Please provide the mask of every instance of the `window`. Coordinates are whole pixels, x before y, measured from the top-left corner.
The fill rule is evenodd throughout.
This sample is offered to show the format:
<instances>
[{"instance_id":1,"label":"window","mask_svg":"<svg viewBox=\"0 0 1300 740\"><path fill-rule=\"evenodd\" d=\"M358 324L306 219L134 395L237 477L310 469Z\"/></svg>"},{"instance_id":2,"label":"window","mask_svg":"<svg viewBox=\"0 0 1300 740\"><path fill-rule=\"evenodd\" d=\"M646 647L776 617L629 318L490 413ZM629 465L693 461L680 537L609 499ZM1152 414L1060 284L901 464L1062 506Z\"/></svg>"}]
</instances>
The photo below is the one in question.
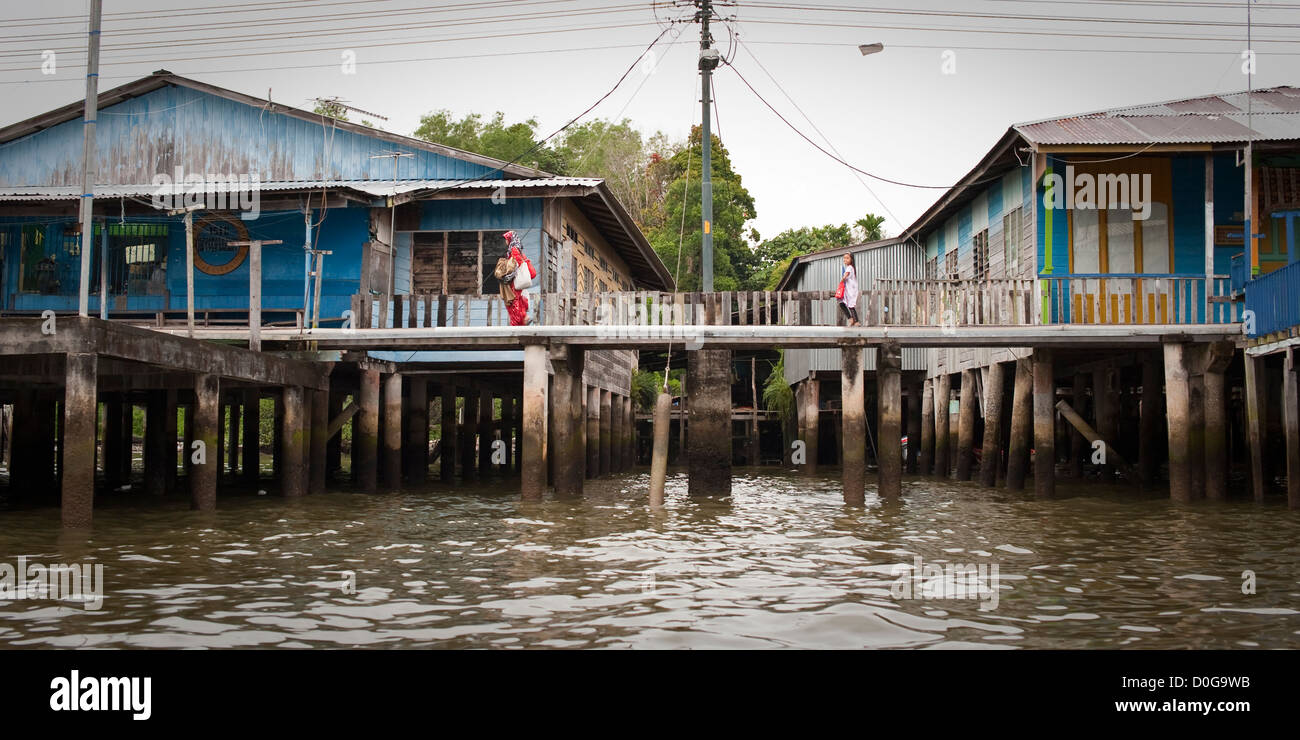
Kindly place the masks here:
<instances>
[{"instance_id":1,"label":"window","mask_svg":"<svg viewBox=\"0 0 1300 740\"><path fill-rule=\"evenodd\" d=\"M973 241L974 280L987 280L989 277L989 263L988 230L984 229L975 235Z\"/></svg>"},{"instance_id":2,"label":"window","mask_svg":"<svg viewBox=\"0 0 1300 740\"><path fill-rule=\"evenodd\" d=\"M1021 208L1017 207L1005 215L1003 219L1004 239L1004 272L1007 277L1019 277L1019 260L1021 233L1021 219L1022 213Z\"/></svg>"},{"instance_id":3,"label":"window","mask_svg":"<svg viewBox=\"0 0 1300 740\"><path fill-rule=\"evenodd\" d=\"M591 269L583 266L582 271L582 287L579 289L586 292L590 292L594 291L595 285L594 275Z\"/></svg>"},{"instance_id":4,"label":"window","mask_svg":"<svg viewBox=\"0 0 1300 740\"><path fill-rule=\"evenodd\" d=\"M606 293L610 291L607 285L603 280L598 283L598 291L601 293Z\"/></svg>"},{"instance_id":5,"label":"window","mask_svg":"<svg viewBox=\"0 0 1300 740\"><path fill-rule=\"evenodd\" d=\"M955 249L946 253L945 258L943 279L952 280L959 280L958 257L957 251Z\"/></svg>"},{"instance_id":6,"label":"window","mask_svg":"<svg viewBox=\"0 0 1300 740\"><path fill-rule=\"evenodd\" d=\"M609 267L606 259L603 255L599 257L599 263L600 269L604 272L609 272Z\"/></svg>"},{"instance_id":7,"label":"window","mask_svg":"<svg viewBox=\"0 0 1300 740\"><path fill-rule=\"evenodd\" d=\"M929 280L933 280L937 279L938 269L938 255L927 260L925 267L925 279Z\"/></svg>"}]
</instances>

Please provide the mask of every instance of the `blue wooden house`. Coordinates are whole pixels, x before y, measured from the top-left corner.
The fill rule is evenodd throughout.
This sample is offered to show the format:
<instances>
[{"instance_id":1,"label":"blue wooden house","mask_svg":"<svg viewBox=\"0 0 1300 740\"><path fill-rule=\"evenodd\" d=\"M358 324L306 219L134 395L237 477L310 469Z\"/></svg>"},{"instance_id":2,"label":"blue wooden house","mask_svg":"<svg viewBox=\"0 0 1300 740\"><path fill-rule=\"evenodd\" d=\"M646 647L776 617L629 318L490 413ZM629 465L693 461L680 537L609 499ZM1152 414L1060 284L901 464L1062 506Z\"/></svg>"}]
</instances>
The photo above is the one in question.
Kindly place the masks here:
<instances>
[{"instance_id":1,"label":"blue wooden house","mask_svg":"<svg viewBox=\"0 0 1300 740\"><path fill-rule=\"evenodd\" d=\"M262 247L261 307L266 322L337 325L355 295L452 294L466 297L462 320L485 321L498 285L491 272L506 250L502 232L514 230L540 274L531 291L671 289L671 277L621 205L600 179L556 177L530 168L316 114L161 72L100 94L90 310L114 318L165 322L184 317L186 309L186 235L183 219L167 210L197 205L193 218L195 311L202 322L244 322L249 308L249 248L230 242L279 241ZM77 216L82 153L82 105L78 102L0 130L0 312L13 314L77 309L81 240Z\"/></svg>"}]
</instances>

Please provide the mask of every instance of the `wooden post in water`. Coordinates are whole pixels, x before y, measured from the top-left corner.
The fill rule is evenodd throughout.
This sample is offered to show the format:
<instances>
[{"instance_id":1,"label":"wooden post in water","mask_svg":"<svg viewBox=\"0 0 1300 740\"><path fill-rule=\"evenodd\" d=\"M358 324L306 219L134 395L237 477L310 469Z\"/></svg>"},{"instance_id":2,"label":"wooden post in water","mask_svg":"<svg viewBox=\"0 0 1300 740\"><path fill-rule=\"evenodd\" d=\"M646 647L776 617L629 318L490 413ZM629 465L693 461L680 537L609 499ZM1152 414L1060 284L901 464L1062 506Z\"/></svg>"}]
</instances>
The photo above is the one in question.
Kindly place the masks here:
<instances>
[{"instance_id":1,"label":"wooden post in water","mask_svg":"<svg viewBox=\"0 0 1300 740\"><path fill-rule=\"evenodd\" d=\"M167 467L169 454L174 468L175 436L168 440L166 434L166 405L167 399L165 390L151 390L147 394L145 427L144 466L145 489L148 494L154 496L162 496L166 494L167 484ZM220 467L222 460L222 449L214 450L216 463Z\"/></svg>"},{"instance_id":2,"label":"wooden post in water","mask_svg":"<svg viewBox=\"0 0 1300 740\"><path fill-rule=\"evenodd\" d=\"M1033 352L1033 408L1035 493L1040 498L1051 498L1055 492L1055 386L1052 349L1036 348Z\"/></svg>"},{"instance_id":3,"label":"wooden post in water","mask_svg":"<svg viewBox=\"0 0 1300 740\"><path fill-rule=\"evenodd\" d=\"M1247 442L1249 449L1250 463L1249 467L1252 495L1256 503L1263 503L1266 487L1263 441L1264 422L1267 406L1265 398L1266 386L1266 369L1264 357L1245 354L1245 421Z\"/></svg>"},{"instance_id":4,"label":"wooden post in water","mask_svg":"<svg viewBox=\"0 0 1300 740\"><path fill-rule=\"evenodd\" d=\"M1119 437L1119 394L1118 369L1113 366L1105 366L1093 371L1093 394L1096 407L1096 430L1109 445L1117 445ZM1112 464L1107 464L1102 467L1102 478L1107 482L1114 482L1116 467Z\"/></svg>"},{"instance_id":5,"label":"wooden post in water","mask_svg":"<svg viewBox=\"0 0 1300 740\"><path fill-rule=\"evenodd\" d=\"M910 474L916 474L918 470L919 451L921 445L922 413L921 402L922 392L920 383L913 383L908 387L907 402L907 437L908 441L905 471Z\"/></svg>"},{"instance_id":6,"label":"wooden post in water","mask_svg":"<svg viewBox=\"0 0 1300 740\"><path fill-rule=\"evenodd\" d=\"M630 396L623 397L624 407L625 444L626 448L624 456L624 468L630 470L638 465L638 447L636 435L636 420L634 404Z\"/></svg>"},{"instance_id":7,"label":"wooden post in water","mask_svg":"<svg viewBox=\"0 0 1300 740\"><path fill-rule=\"evenodd\" d=\"M1033 428L1032 398L1033 376L1031 361L1027 358L1017 359L1014 383L1011 428L1008 451L1006 485L1009 490L1022 490L1027 476L1030 453L1031 436Z\"/></svg>"},{"instance_id":8,"label":"wooden post in water","mask_svg":"<svg viewBox=\"0 0 1300 740\"><path fill-rule=\"evenodd\" d=\"M601 390L599 394L599 475L604 476L611 474L612 450L612 405L611 392L607 390Z\"/></svg>"},{"instance_id":9,"label":"wooden post in water","mask_svg":"<svg viewBox=\"0 0 1300 740\"><path fill-rule=\"evenodd\" d=\"M427 480L429 438L428 397L428 381L425 376L407 376L408 389L406 418L407 428L405 451L407 481L414 486L423 485Z\"/></svg>"},{"instance_id":10,"label":"wooden post in water","mask_svg":"<svg viewBox=\"0 0 1300 740\"><path fill-rule=\"evenodd\" d=\"M310 390L310 450L308 462L309 472L308 493L325 492L327 474L329 411L329 399L330 393L327 384L327 388Z\"/></svg>"},{"instance_id":11,"label":"wooden post in water","mask_svg":"<svg viewBox=\"0 0 1300 740\"><path fill-rule=\"evenodd\" d=\"M580 497L583 492L585 472L586 451L582 431L585 421L583 410L585 351L568 345L553 345L549 348L550 360L553 372L551 392L554 394L550 406L550 420L555 446L551 453L554 457L554 489L557 497Z\"/></svg>"},{"instance_id":12,"label":"wooden post in water","mask_svg":"<svg viewBox=\"0 0 1300 740\"><path fill-rule=\"evenodd\" d=\"M1069 476L1077 480L1083 477L1082 462L1087 453L1087 441L1077 429L1072 429L1070 437L1070 449ZM1072 407L1077 411L1085 408L1084 402L1086 397L1087 383L1087 374L1080 372L1076 372L1073 381ZM1094 417L1094 422L1100 427L1100 420Z\"/></svg>"},{"instance_id":13,"label":"wooden post in water","mask_svg":"<svg viewBox=\"0 0 1300 740\"><path fill-rule=\"evenodd\" d=\"M1170 495L1173 500L1182 502L1191 501L1193 494L1191 466L1196 462L1191 457L1190 423L1191 424L1189 375L1185 357L1186 345L1175 343L1168 343L1163 346L1166 391L1165 395L1169 454L1169 477Z\"/></svg>"},{"instance_id":14,"label":"wooden post in water","mask_svg":"<svg viewBox=\"0 0 1300 740\"><path fill-rule=\"evenodd\" d=\"M586 420L586 450L587 454L586 477L592 479L599 477L600 473L601 401L601 390L595 386L589 386L586 390L586 402L585 406Z\"/></svg>"},{"instance_id":15,"label":"wooden post in water","mask_svg":"<svg viewBox=\"0 0 1300 740\"><path fill-rule=\"evenodd\" d=\"M1205 345L1187 346L1185 359L1189 373L1188 398L1190 415L1189 434L1189 468L1192 494L1192 499L1203 499L1206 494L1206 402L1204 369L1206 349Z\"/></svg>"},{"instance_id":16,"label":"wooden post in water","mask_svg":"<svg viewBox=\"0 0 1300 740\"><path fill-rule=\"evenodd\" d=\"M547 360L548 348L541 344L528 344L524 352L524 380L522 412L521 498L526 501L540 501L545 490L548 465L547 455L549 378L547 372Z\"/></svg>"},{"instance_id":17,"label":"wooden post in water","mask_svg":"<svg viewBox=\"0 0 1300 740\"><path fill-rule=\"evenodd\" d=\"M388 490L398 490L401 486L402 459L401 461L403 424L402 417L402 374L392 373L383 377L383 412L384 416L383 427L383 485Z\"/></svg>"},{"instance_id":18,"label":"wooden post in water","mask_svg":"<svg viewBox=\"0 0 1300 740\"><path fill-rule=\"evenodd\" d=\"M472 479L477 477L478 473L477 443L480 411L479 404L479 390L475 385L464 389L462 399L461 450L461 470L463 479Z\"/></svg>"},{"instance_id":19,"label":"wooden post in water","mask_svg":"<svg viewBox=\"0 0 1300 740\"><path fill-rule=\"evenodd\" d=\"M985 389L985 421L982 444L982 451L980 467L980 484L986 487L996 486L998 472L1001 467L1002 420L1004 404L1004 364L995 361L989 368L988 379Z\"/></svg>"},{"instance_id":20,"label":"wooden post in water","mask_svg":"<svg viewBox=\"0 0 1300 740\"><path fill-rule=\"evenodd\" d=\"M352 445L352 467L359 489L367 493L374 493L378 487L378 462L380 395L380 372L377 368L361 367L359 371L359 388L357 397L358 413L354 418Z\"/></svg>"},{"instance_id":21,"label":"wooden post in water","mask_svg":"<svg viewBox=\"0 0 1300 740\"><path fill-rule=\"evenodd\" d=\"M457 445L458 441L456 404L457 398L457 389L454 383L448 380L443 382L440 391L441 420L440 425L439 452L440 479L445 482L454 482L456 462L458 455Z\"/></svg>"},{"instance_id":22,"label":"wooden post in water","mask_svg":"<svg viewBox=\"0 0 1300 740\"><path fill-rule=\"evenodd\" d=\"M850 505L862 505L865 499L866 446L865 392L863 366L864 346L858 343L842 345L841 375L842 467L843 501Z\"/></svg>"},{"instance_id":23,"label":"wooden post in water","mask_svg":"<svg viewBox=\"0 0 1300 740\"><path fill-rule=\"evenodd\" d=\"M260 475L260 391L256 388L248 388L243 391L244 409L242 415L243 424L242 441L243 448L242 453L243 467L241 471L242 480L247 485L254 485L258 482Z\"/></svg>"},{"instance_id":24,"label":"wooden post in water","mask_svg":"<svg viewBox=\"0 0 1300 740\"><path fill-rule=\"evenodd\" d=\"M951 471L950 451L951 425L949 416L951 385L951 377L946 371L938 377L934 400L935 412L935 466L934 475L944 478L950 477Z\"/></svg>"},{"instance_id":25,"label":"wooden post in water","mask_svg":"<svg viewBox=\"0 0 1300 740\"><path fill-rule=\"evenodd\" d=\"M622 397L616 393L610 395L610 471L615 474L621 473L623 463L622 458L625 447L623 436L623 408Z\"/></svg>"},{"instance_id":26,"label":"wooden post in water","mask_svg":"<svg viewBox=\"0 0 1300 740\"><path fill-rule=\"evenodd\" d=\"M668 460L669 436L671 419L672 399L669 393L661 391L657 397L653 419L653 427L654 433L652 453L649 502L651 507L660 507L664 505L666 475Z\"/></svg>"},{"instance_id":27,"label":"wooden post in water","mask_svg":"<svg viewBox=\"0 0 1300 740\"><path fill-rule=\"evenodd\" d=\"M1161 371L1162 358L1157 352L1148 352L1141 355L1142 388L1139 415L1139 451L1138 468L1142 486L1152 486L1156 482L1159 466L1158 454L1161 425L1164 419L1164 399L1163 380Z\"/></svg>"},{"instance_id":28,"label":"wooden post in water","mask_svg":"<svg viewBox=\"0 0 1300 740\"><path fill-rule=\"evenodd\" d=\"M806 464L804 468L805 472L812 474L816 472L819 458L820 404L820 385L817 379L809 379L804 382L803 416L805 427L803 431L803 439L805 443Z\"/></svg>"},{"instance_id":29,"label":"wooden post in water","mask_svg":"<svg viewBox=\"0 0 1300 740\"><path fill-rule=\"evenodd\" d=\"M495 438L493 433L494 421L494 398L490 388L484 387L478 390L478 408L479 412L478 425L479 440L478 455L478 466L480 475L488 475L492 470L492 464L491 460Z\"/></svg>"},{"instance_id":30,"label":"wooden post in water","mask_svg":"<svg viewBox=\"0 0 1300 740\"><path fill-rule=\"evenodd\" d=\"M886 343L879 346L877 354L878 402L878 495L885 500L896 500L901 496L902 460L901 438L902 434L901 352L897 343Z\"/></svg>"},{"instance_id":31,"label":"wooden post in water","mask_svg":"<svg viewBox=\"0 0 1300 740\"><path fill-rule=\"evenodd\" d=\"M974 370L966 369L961 372L961 390L959 412L957 456L957 479L963 481L971 481L974 462L974 443L978 397L976 386L976 374Z\"/></svg>"},{"instance_id":32,"label":"wooden post in water","mask_svg":"<svg viewBox=\"0 0 1300 740\"><path fill-rule=\"evenodd\" d=\"M1210 344L1206 351L1207 356L1204 371L1204 412L1205 416L1204 445L1205 496L1213 500L1223 500L1227 499L1228 471L1227 415L1229 400L1227 392L1225 373L1233 358L1235 349L1231 342Z\"/></svg>"},{"instance_id":33,"label":"wooden post in water","mask_svg":"<svg viewBox=\"0 0 1300 740\"><path fill-rule=\"evenodd\" d=\"M1283 383L1282 397L1284 406L1283 413L1285 427L1288 505L1292 509L1300 509L1300 390L1299 386L1300 382L1296 348L1292 346L1284 350Z\"/></svg>"},{"instance_id":34,"label":"wooden post in water","mask_svg":"<svg viewBox=\"0 0 1300 740\"><path fill-rule=\"evenodd\" d=\"M935 427L934 379L925 379L921 399L921 420L920 443L918 458L918 473L927 476L932 475L934 470Z\"/></svg>"},{"instance_id":35,"label":"wooden post in water","mask_svg":"<svg viewBox=\"0 0 1300 740\"><path fill-rule=\"evenodd\" d=\"M281 419L282 431L281 439L283 447L281 473L281 494L287 498L296 498L305 494L306 480L304 465L304 388L296 386L288 386L283 389L284 413Z\"/></svg>"},{"instance_id":36,"label":"wooden post in water","mask_svg":"<svg viewBox=\"0 0 1300 740\"><path fill-rule=\"evenodd\" d=\"M65 361L63 411L63 463L61 467L61 517L63 528L88 529L92 525L95 473L95 449L96 441L98 357L92 353L68 353Z\"/></svg>"},{"instance_id":37,"label":"wooden post in water","mask_svg":"<svg viewBox=\"0 0 1300 740\"><path fill-rule=\"evenodd\" d=\"M191 447L186 449L185 454L194 461L190 469L191 508L200 511L216 511L217 468L219 464L219 454L216 443L217 437L219 394L219 378L215 375L202 373L195 376L195 404L191 407L193 440L202 443L203 455L201 464L194 456L197 452Z\"/></svg>"}]
</instances>

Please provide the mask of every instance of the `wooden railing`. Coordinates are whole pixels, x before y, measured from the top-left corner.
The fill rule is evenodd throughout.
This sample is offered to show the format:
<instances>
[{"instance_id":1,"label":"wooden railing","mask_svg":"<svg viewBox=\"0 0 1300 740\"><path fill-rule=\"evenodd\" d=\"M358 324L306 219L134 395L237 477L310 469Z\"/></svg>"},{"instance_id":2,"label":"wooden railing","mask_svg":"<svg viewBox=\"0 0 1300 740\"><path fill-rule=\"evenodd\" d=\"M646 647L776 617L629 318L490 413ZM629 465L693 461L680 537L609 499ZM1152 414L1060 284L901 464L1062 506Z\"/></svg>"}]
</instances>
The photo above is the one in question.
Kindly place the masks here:
<instances>
[{"instance_id":1,"label":"wooden railing","mask_svg":"<svg viewBox=\"0 0 1300 740\"><path fill-rule=\"evenodd\" d=\"M875 280L872 288L861 292L858 305L859 320L865 326L996 326L1041 324L1228 323L1240 320L1241 304L1228 297L1230 288L1227 276L1215 276L1210 302L1205 301L1205 277L1166 276L1071 275L1033 279L949 280ZM756 325L830 326L847 324L831 291L738 291L678 293L641 291L631 292L529 294L531 323L552 326L595 325L628 326ZM454 326L508 326L507 307L498 296L444 295L353 296L354 325L361 328L412 328Z\"/></svg>"},{"instance_id":2,"label":"wooden railing","mask_svg":"<svg viewBox=\"0 0 1300 740\"><path fill-rule=\"evenodd\" d=\"M1252 337L1262 336L1300 326L1300 260L1245 283L1245 307L1254 312L1255 325Z\"/></svg>"}]
</instances>

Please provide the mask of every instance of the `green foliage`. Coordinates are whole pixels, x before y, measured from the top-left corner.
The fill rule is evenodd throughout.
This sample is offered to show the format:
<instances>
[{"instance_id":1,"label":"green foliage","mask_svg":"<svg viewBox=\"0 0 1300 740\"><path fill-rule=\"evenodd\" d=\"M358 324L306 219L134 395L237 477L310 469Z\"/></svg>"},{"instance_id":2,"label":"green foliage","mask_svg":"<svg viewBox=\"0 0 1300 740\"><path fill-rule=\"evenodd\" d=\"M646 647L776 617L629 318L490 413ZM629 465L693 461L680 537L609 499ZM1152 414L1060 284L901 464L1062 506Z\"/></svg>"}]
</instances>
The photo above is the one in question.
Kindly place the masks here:
<instances>
[{"instance_id":1,"label":"green foliage","mask_svg":"<svg viewBox=\"0 0 1300 740\"><path fill-rule=\"evenodd\" d=\"M324 115L330 117L343 121L349 121L347 111L340 102L332 100L321 100L316 105L313 112L320 115Z\"/></svg>"},{"instance_id":2,"label":"green foliage","mask_svg":"<svg viewBox=\"0 0 1300 740\"><path fill-rule=\"evenodd\" d=\"M668 161L672 180L664 200L663 222L647 234L652 245L670 271L677 271L680 250L680 291L701 290L702 272L702 218L700 173L702 148L702 130L695 126L689 139L689 148L678 152ZM746 229L746 224L756 216L755 201L745 187L739 174L734 171L727 150L716 136L711 138L711 156L713 220L712 224L714 289L718 291L738 290L750 279L754 263L749 241L758 237L755 231ZM685 225L682 238L683 216Z\"/></svg>"},{"instance_id":3,"label":"green foliage","mask_svg":"<svg viewBox=\"0 0 1300 740\"><path fill-rule=\"evenodd\" d=\"M530 118L524 121L506 124L504 112L498 111L486 122L480 114L475 113L456 119L449 110L443 109L423 116L413 136L428 141L507 161L518 160L518 164L537 168L556 174L568 174L555 150L545 145L539 145L536 119Z\"/></svg>"},{"instance_id":4,"label":"green foliage","mask_svg":"<svg viewBox=\"0 0 1300 740\"><path fill-rule=\"evenodd\" d=\"M764 407L768 410L777 413L784 423L791 423L795 417L795 402L793 390L785 381L784 362L784 350L778 350L780 359L773 367L763 386L762 393Z\"/></svg>"},{"instance_id":5,"label":"green foliage","mask_svg":"<svg viewBox=\"0 0 1300 740\"><path fill-rule=\"evenodd\" d=\"M764 240L754 247L756 263L751 282L742 288L746 290L774 290L791 263L796 257L820 251L848 246L852 244L882 239L884 217L868 214L849 225L845 224L790 229L770 239Z\"/></svg>"},{"instance_id":6,"label":"green foliage","mask_svg":"<svg viewBox=\"0 0 1300 740\"><path fill-rule=\"evenodd\" d=\"M663 372L638 369L632 378L632 396L637 409L645 413L653 412L657 397L663 386ZM673 396L680 396L681 388L680 379L684 373L684 368L670 371L669 378L669 393Z\"/></svg>"},{"instance_id":7,"label":"green foliage","mask_svg":"<svg viewBox=\"0 0 1300 740\"><path fill-rule=\"evenodd\" d=\"M672 141L660 131L646 138L627 118L616 123L602 118L576 125L565 132L553 149L566 172L572 175L602 178L641 229L647 232L661 225L664 219L663 200L674 176L668 159L681 150L684 144Z\"/></svg>"}]
</instances>

